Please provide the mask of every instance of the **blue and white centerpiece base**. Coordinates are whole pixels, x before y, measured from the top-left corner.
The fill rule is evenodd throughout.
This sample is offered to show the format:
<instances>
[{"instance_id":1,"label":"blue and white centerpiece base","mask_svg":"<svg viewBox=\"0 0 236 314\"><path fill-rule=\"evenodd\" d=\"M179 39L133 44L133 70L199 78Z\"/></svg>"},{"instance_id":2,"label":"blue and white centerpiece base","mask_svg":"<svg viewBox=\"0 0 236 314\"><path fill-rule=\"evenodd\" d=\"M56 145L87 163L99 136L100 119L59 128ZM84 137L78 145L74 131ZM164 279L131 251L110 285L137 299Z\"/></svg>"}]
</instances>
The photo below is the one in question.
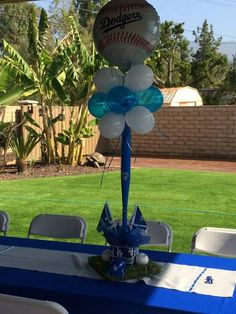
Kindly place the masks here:
<instances>
[{"instance_id":1,"label":"blue and white centerpiece base","mask_svg":"<svg viewBox=\"0 0 236 314\"><path fill-rule=\"evenodd\" d=\"M139 246L148 243L150 238L146 234L147 227L146 223L138 206L135 206L133 213L126 227L124 229L121 222L116 220L116 221L113 220L110 209L108 203L105 203L97 228L97 232L102 232L104 237L106 241L110 246L109 250L105 250L102 255L102 259L110 262L109 268L108 272L110 276L117 277L121 278L124 274L126 267L132 265L136 262L136 256L140 257L137 260L139 264L145 264L145 262L148 262L148 257L143 254L139 254Z\"/></svg>"}]
</instances>

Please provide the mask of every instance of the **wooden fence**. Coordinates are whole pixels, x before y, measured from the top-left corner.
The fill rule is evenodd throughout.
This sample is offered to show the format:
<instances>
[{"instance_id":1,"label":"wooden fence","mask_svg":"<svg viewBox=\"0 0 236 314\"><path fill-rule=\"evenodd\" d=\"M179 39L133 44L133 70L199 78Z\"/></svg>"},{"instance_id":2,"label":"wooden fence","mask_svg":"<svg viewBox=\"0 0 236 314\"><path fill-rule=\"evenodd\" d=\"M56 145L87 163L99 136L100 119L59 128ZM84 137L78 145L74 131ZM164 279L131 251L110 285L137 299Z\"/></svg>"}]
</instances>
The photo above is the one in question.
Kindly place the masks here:
<instances>
[{"instance_id":1,"label":"wooden fence","mask_svg":"<svg viewBox=\"0 0 236 314\"><path fill-rule=\"evenodd\" d=\"M15 121L18 114L22 111L22 112L30 110L33 118L41 127L42 125L42 118L40 115L40 107L36 105L37 106L9 106L0 108L0 121L3 122ZM83 140L83 153L84 155L92 153L98 150L103 150L103 144L100 139L100 135L97 127L94 127L95 135L94 137ZM79 109L78 107L65 107L64 110L65 119L62 121L58 121L55 125L56 135L66 129L68 129L71 115L74 109L74 119ZM34 160L32 161L37 161L41 160L41 149L39 143L35 148L32 153L29 157L29 161ZM7 164L11 164L15 163L15 156L13 152L9 148L7 155ZM61 106L53 106L53 117L59 116L57 115L61 113ZM3 159L3 150L0 149L0 163ZM59 152L61 148L61 145L59 145Z\"/></svg>"}]
</instances>

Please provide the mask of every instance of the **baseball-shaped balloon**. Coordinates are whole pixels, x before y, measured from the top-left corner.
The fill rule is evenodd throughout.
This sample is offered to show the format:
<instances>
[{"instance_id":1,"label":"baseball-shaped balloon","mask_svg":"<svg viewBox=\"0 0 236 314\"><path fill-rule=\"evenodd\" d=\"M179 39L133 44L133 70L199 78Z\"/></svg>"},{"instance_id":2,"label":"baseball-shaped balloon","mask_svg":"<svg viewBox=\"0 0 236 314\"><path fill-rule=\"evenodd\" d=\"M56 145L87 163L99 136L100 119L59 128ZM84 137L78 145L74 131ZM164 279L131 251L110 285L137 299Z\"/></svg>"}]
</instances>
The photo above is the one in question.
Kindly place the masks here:
<instances>
[{"instance_id":1,"label":"baseball-shaped balloon","mask_svg":"<svg viewBox=\"0 0 236 314\"><path fill-rule=\"evenodd\" d=\"M111 0L100 10L96 17L93 32L93 36L96 47L99 53L111 64L116 65L125 70L129 69L131 65L142 63L155 49L160 37L160 19L156 11L149 3L144 0Z\"/></svg>"}]
</instances>

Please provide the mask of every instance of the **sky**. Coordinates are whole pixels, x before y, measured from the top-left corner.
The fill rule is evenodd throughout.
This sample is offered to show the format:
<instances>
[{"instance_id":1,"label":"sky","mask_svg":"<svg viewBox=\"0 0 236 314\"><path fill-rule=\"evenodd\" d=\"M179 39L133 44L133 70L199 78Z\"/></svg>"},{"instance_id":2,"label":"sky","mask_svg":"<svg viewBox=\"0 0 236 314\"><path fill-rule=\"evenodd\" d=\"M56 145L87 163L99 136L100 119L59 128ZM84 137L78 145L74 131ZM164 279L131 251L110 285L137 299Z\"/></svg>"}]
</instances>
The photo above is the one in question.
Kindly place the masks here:
<instances>
[{"instance_id":1,"label":"sky","mask_svg":"<svg viewBox=\"0 0 236 314\"><path fill-rule=\"evenodd\" d=\"M146 0L154 6L160 16L161 22L173 20L175 22L184 22L185 36L188 40L193 41L194 39L192 31L202 26L204 20L207 19L208 23L212 24L215 37L222 37L222 41L236 41L236 0ZM45 0L43 1L37 1L37 5L47 8L51 0Z\"/></svg>"},{"instance_id":2,"label":"sky","mask_svg":"<svg viewBox=\"0 0 236 314\"><path fill-rule=\"evenodd\" d=\"M223 41L236 41L236 0L167 0L149 0L148 2L153 5L156 9L159 15L162 22L166 20L172 20L176 22L184 22L184 28L186 29L185 36L188 40L193 40L192 30L197 30L197 27L201 27L205 19L207 19L208 23L212 24L214 33L216 37L222 37Z\"/></svg>"}]
</instances>

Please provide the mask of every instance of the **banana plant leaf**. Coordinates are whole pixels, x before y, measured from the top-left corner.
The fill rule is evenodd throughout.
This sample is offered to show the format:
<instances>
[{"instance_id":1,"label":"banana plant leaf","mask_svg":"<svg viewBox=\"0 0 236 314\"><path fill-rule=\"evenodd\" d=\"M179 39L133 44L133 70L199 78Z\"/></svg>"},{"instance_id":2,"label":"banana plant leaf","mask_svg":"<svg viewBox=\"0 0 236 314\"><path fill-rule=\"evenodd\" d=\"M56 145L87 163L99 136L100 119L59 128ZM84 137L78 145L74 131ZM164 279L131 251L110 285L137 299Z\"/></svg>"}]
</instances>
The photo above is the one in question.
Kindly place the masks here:
<instances>
[{"instance_id":1,"label":"banana plant leaf","mask_svg":"<svg viewBox=\"0 0 236 314\"><path fill-rule=\"evenodd\" d=\"M8 103L13 102L23 97L27 94L27 95L30 94L30 95L34 94L37 90L36 91L34 87L35 86L26 88L25 86L18 86L10 89L5 93L0 95L0 106Z\"/></svg>"}]
</instances>

